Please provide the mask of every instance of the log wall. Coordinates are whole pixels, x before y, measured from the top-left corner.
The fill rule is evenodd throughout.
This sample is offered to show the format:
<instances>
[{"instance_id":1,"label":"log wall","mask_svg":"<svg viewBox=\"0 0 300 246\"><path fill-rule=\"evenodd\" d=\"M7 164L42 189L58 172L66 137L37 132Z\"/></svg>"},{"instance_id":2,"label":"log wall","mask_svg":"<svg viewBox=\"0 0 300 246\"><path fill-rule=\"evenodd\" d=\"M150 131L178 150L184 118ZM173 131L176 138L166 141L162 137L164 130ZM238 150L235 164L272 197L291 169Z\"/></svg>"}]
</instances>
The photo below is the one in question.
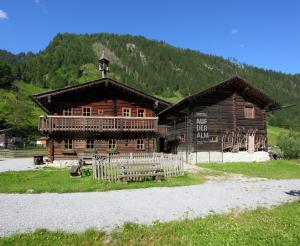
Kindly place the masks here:
<instances>
[{"instance_id":1,"label":"log wall","mask_svg":"<svg viewBox=\"0 0 300 246\"><path fill-rule=\"evenodd\" d=\"M239 94L231 90L221 92L223 93L212 94L206 97L200 97L197 101L191 102L189 106L181 111L189 112L186 115L186 119L182 116L176 118L168 122L167 140L172 142L171 145L176 145L177 151L186 151L190 152L197 151L222 151L222 136L227 132L235 132L239 131L241 134L245 134L252 129L256 129L256 136L260 138L266 138L267 133L266 124L266 111L254 102ZM200 113L203 112L207 113L207 128L209 137L217 137L217 142L215 142L211 139L207 142L199 144L196 140L196 135L197 131L195 121L196 123L196 113ZM245 106L250 104L254 106L255 116L253 119L249 118L245 118L244 111ZM185 135L185 142L180 141L180 136Z\"/></svg>"},{"instance_id":2,"label":"log wall","mask_svg":"<svg viewBox=\"0 0 300 246\"><path fill-rule=\"evenodd\" d=\"M57 138L55 139L51 138L48 143L48 157L50 161L57 160L67 160L78 159L78 154L87 153L108 153L109 145L109 139L94 139L94 149L89 151L86 147L86 139L82 138L77 138L73 140L73 151L66 151L64 148L64 138ZM137 152L152 152L156 151L156 139L153 137L149 138L140 138L144 140L144 146L145 146L143 150L137 149L137 139L126 139L128 138L120 139L116 139L117 148L118 152L122 153ZM70 136L65 138L71 138ZM53 148L52 146L53 141Z\"/></svg>"},{"instance_id":3,"label":"log wall","mask_svg":"<svg viewBox=\"0 0 300 246\"><path fill-rule=\"evenodd\" d=\"M108 149L108 139L117 139L117 149L120 153L125 152L151 152L156 151L156 139L153 134L157 129L157 120L156 120L152 130L148 132L143 129L136 135L134 135L137 130L131 129L127 130L126 136L120 129L113 129L113 132L103 129L100 132L104 134L100 136L93 128L94 133L91 136L91 130L76 129L67 133L65 132L58 132L54 134L50 133L48 144L48 156L50 161L57 160L77 159L78 158L77 154L87 152L86 143L86 139L95 139L93 151L99 153L107 153ZM126 120L132 117L138 117L138 109L144 109L144 117L155 117L156 115L155 110L153 105L146 105L141 101L135 101L129 97L126 93L120 94L115 94L111 91L106 94L102 91L89 93L84 92L80 95L75 93L62 97L57 97L54 102L53 100L50 115L63 115L63 110L71 107L73 116L83 116L83 107L91 107L91 116L100 116L123 117L123 108L128 108L132 111L130 117L123 118ZM64 139L73 139L73 151L64 151ZM144 150L137 149L137 139L144 139L145 146ZM138 121L142 121L143 117L135 120ZM151 121L145 118L146 123ZM129 143L124 143L126 139ZM54 126L58 126L57 122Z\"/></svg>"},{"instance_id":4,"label":"log wall","mask_svg":"<svg viewBox=\"0 0 300 246\"><path fill-rule=\"evenodd\" d=\"M91 102L77 101L79 102L73 101L60 101L54 111L58 114L61 115L63 114L63 109L68 108L72 108L72 112L74 116L79 116L83 115L83 108L86 107L91 107L92 111L92 115L90 116L102 116L102 115L99 115L99 111L103 110L103 116L117 116L122 116L122 109L125 108L130 108L131 110L131 117L138 117L137 113L138 109L144 109L145 111L145 117L154 117L155 115L154 111L150 108L143 107L138 105L132 105L134 104L123 100L115 99L106 99L108 100L104 100Z\"/></svg>"},{"instance_id":5,"label":"log wall","mask_svg":"<svg viewBox=\"0 0 300 246\"><path fill-rule=\"evenodd\" d=\"M252 102L253 107L254 105L255 117L252 119L245 118L244 113L244 109L247 103L252 103L241 96L237 94L235 94L236 102L236 126L238 127L247 129L254 128L258 129L258 134L266 134L266 112L255 104L253 103Z\"/></svg>"}]
</instances>

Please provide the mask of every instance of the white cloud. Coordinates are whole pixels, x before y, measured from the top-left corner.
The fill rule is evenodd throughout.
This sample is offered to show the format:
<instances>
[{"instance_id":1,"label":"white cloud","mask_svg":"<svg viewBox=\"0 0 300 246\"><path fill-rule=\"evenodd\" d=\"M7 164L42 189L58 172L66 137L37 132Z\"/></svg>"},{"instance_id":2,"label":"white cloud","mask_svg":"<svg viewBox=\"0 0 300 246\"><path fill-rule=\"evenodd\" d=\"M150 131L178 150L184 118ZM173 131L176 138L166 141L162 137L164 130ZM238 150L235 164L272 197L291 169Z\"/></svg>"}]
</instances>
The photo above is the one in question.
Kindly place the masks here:
<instances>
[{"instance_id":1,"label":"white cloud","mask_svg":"<svg viewBox=\"0 0 300 246\"><path fill-rule=\"evenodd\" d=\"M33 1L36 5L37 6L45 13L47 12L47 9L44 3L44 1L40 0L33 0Z\"/></svg>"},{"instance_id":2,"label":"white cloud","mask_svg":"<svg viewBox=\"0 0 300 246\"><path fill-rule=\"evenodd\" d=\"M7 13L0 9L0 20L4 20L9 18L8 17Z\"/></svg>"},{"instance_id":3,"label":"white cloud","mask_svg":"<svg viewBox=\"0 0 300 246\"><path fill-rule=\"evenodd\" d=\"M230 31L231 35L232 33L233 35L238 33L238 30L236 29L231 29Z\"/></svg>"}]
</instances>

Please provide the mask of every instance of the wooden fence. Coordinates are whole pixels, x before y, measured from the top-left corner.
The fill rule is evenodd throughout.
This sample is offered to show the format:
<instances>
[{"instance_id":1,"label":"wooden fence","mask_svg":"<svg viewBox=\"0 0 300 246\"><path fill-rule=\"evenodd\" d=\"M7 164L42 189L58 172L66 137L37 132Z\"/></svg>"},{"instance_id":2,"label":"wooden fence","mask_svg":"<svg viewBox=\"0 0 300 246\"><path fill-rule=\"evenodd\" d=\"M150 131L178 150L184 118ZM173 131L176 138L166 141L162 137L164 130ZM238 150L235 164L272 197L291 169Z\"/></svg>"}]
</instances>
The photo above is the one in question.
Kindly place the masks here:
<instances>
[{"instance_id":1,"label":"wooden fence","mask_svg":"<svg viewBox=\"0 0 300 246\"><path fill-rule=\"evenodd\" d=\"M124 172L127 175L131 174L132 177L131 180L141 180L147 176L157 176L154 174L162 173L164 177L179 176L184 174L183 158L179 155L160 153L124 153L120 154L95 154L93 158L93 178L99 180L114 181L118 181L124 176Z\"/></svg>"},{"instance_id":2,"label":"wooden fence","mask_svg":"<svg viewBox=\"0 0 300 246\"><path fill-rule=\"evenodd\" d=\"M32 157L36 155L40 155L47 156L47 150L45 149L36 149L38 150L32 149L33 150L27 149L29 150L0 150L0 158L19 158Z\"/></svg>"}]
</instances>

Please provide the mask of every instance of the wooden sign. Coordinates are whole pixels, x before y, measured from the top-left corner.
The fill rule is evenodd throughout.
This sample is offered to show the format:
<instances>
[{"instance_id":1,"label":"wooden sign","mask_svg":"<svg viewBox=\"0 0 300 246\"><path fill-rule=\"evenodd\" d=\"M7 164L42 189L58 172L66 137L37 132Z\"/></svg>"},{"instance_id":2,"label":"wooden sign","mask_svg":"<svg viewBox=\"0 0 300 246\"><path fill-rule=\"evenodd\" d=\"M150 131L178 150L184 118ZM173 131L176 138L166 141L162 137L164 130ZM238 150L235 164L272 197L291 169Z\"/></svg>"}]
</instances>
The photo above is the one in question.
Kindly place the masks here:
<instances>
[{"instance_id":1,"label":"wooden sign","mask_svg":"<svg viewBox=\"0 0 300 246\"><path fill-rule=\"evenodd\" d=\"M195 118L196 134L196 143L199 144L207 143L209 142L209 138L207 120L207 113L205 112L196 112L195 114Z\"/></svg>"}]
</instances>

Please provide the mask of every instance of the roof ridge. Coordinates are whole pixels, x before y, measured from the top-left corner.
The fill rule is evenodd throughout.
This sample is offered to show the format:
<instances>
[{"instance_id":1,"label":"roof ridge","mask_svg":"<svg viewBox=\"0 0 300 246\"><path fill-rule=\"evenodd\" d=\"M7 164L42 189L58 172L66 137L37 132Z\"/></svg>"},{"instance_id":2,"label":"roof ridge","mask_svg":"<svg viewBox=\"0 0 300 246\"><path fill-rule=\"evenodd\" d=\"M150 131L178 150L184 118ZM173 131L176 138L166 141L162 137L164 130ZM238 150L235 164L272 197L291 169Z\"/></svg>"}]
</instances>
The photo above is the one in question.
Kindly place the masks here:
<instances>
[{"instance_id":1,"label":"roof ridge","mask_svg":"<svg viewBox=\"0 0 300 246\"><path fill-rule=\"evenodd\" d=\"M159 113L158 115L162 115L171 110L179 107L189 100L194 100L194 99L202 96L208 93L212 93L214 90L227 84L228 83L232 84L234 86L233 82L238 81L239 81L245 84L261 96L269 100L271 104L272 103L276 106L273 108L278 108L282 107L280 103L272 99L271 97L264 93L254 86L250 84L243 78L237 75L233 76L228 78L220 83L203 90L191 95L184 98L178 102L170 106Z\"/></svg>"}]
</instances>

